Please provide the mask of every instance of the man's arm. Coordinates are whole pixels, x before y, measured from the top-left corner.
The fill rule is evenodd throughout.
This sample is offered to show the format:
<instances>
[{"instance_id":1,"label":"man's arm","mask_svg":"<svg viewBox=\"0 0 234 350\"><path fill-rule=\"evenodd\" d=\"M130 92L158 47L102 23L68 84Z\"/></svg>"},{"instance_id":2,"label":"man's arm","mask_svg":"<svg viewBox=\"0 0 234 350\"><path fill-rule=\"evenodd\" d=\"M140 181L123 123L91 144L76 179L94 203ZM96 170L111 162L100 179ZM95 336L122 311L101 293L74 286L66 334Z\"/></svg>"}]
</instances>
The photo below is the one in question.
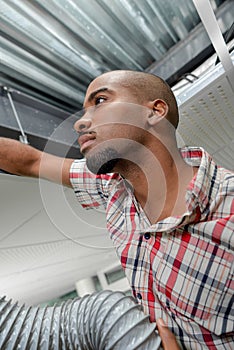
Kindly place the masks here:
<instances>
[{"instance_id":1,"label":"man's arm","mask_svg":"<svg viewBox=\"0 0 234 350\"><path fill-rule=\"evenodd\" d=\"M63 185L71 187L69 176L70 167L74 159L68 159L59 157L46 153L40 151L36 149L31 146L23 144L18 141L6 138L0 138L0 169L8 172L13 174L32 177L41 177L57 183L62 183Z\"/></svg>"}]
</instances>

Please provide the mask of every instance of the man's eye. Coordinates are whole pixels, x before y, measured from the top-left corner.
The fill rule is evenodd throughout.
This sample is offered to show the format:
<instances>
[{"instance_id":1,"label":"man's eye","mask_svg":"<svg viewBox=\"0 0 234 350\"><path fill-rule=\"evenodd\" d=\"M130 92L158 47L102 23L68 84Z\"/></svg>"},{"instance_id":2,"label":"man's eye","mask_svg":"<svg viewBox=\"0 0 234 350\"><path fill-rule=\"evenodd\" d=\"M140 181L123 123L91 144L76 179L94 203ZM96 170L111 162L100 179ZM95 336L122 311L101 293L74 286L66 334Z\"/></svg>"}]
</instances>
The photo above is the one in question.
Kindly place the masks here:
<instances>
[{"instance_id":1,"label":"man's eye","mask_svg":"<svg viewBox=\"0 0 234 350\"><path fill-rule=\"evenodd\" d=\"M95 100L95 105L98 105L102 103L106 100L104 97L97 97Z\"/></svg>"}]
</instances>

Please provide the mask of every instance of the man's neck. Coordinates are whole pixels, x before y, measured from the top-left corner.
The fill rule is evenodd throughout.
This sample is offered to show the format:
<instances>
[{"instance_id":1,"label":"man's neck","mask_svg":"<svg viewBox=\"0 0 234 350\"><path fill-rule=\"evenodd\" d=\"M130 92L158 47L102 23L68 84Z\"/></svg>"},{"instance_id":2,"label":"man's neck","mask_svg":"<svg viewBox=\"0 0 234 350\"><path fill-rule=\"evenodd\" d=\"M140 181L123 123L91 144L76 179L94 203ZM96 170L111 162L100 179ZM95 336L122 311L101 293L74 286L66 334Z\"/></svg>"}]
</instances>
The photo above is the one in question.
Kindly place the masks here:
<instances>
[{"instance_id":1,"label":"man's neck","mask_svg":"<svg viewBox=\"0 0 234 350\"><path fill-rule=\"evenodd\" d=\"M181 216L186 210L186 205L185 196L188 185L197 170L185 163L180 154L179 150L174 152L173 157L167 153L167 155L164 154L161 160L157 156L147 157L143 157L137 164L129 163L123 165L120 173L130 182L134 189L134 194L149 220L152 224L171 216Z\"/></svg>"}]
</instances>

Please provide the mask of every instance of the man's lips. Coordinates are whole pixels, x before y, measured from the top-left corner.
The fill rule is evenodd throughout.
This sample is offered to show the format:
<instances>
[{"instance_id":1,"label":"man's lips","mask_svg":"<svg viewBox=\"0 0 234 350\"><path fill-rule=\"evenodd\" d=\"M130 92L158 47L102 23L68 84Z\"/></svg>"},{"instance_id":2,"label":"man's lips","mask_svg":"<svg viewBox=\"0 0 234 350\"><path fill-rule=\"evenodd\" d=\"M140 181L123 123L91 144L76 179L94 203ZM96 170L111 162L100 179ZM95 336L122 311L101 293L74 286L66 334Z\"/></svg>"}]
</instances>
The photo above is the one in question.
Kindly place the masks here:
<instances>
[{"instance_id":1,"label":"man's lips","mask_svg":"<svg viewBox=\"0 0 234 350\"><path fill-rule=\"evenodd\" d=\"M95 135L93 134L87 133L83 133L85 134L81 134L78 139L78 142L80 146L80 151L82 152L88 147L92 144L94 143L95 139Z\"/></svg>"}]
</instances>

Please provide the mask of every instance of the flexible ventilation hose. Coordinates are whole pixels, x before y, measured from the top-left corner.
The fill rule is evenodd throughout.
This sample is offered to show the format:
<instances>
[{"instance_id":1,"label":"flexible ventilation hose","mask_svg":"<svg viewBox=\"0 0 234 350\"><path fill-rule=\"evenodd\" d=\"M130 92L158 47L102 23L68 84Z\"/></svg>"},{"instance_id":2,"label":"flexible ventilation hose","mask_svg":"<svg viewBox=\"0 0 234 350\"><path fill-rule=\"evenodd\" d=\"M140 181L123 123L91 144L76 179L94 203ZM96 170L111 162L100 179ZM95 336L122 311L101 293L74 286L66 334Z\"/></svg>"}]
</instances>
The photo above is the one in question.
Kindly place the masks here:
<instances>
[{"instance_id":1,"label":"flexible ventilation hose","mask_svg":"<svg viewBox=\"0 0 234 350\"><path fill-rule=\"evenodd\" d=\"M80 299L76 299L64 302L60 305L44 308L19 306L8 301L4 298L0 299L0 350L14 350L18 349L23 350L47 350L51 349L56 350L68 350L73 349L90 350L95 349L102 350L131 350L135 349L148 350L158 350L161 340L155 332L155 324L149 323L149 317L145 316L140 305L137 305L133 298L125 296L122 292L118 292L102 291L102 292L91 294Z\"/></svg>"}]
</instances>

